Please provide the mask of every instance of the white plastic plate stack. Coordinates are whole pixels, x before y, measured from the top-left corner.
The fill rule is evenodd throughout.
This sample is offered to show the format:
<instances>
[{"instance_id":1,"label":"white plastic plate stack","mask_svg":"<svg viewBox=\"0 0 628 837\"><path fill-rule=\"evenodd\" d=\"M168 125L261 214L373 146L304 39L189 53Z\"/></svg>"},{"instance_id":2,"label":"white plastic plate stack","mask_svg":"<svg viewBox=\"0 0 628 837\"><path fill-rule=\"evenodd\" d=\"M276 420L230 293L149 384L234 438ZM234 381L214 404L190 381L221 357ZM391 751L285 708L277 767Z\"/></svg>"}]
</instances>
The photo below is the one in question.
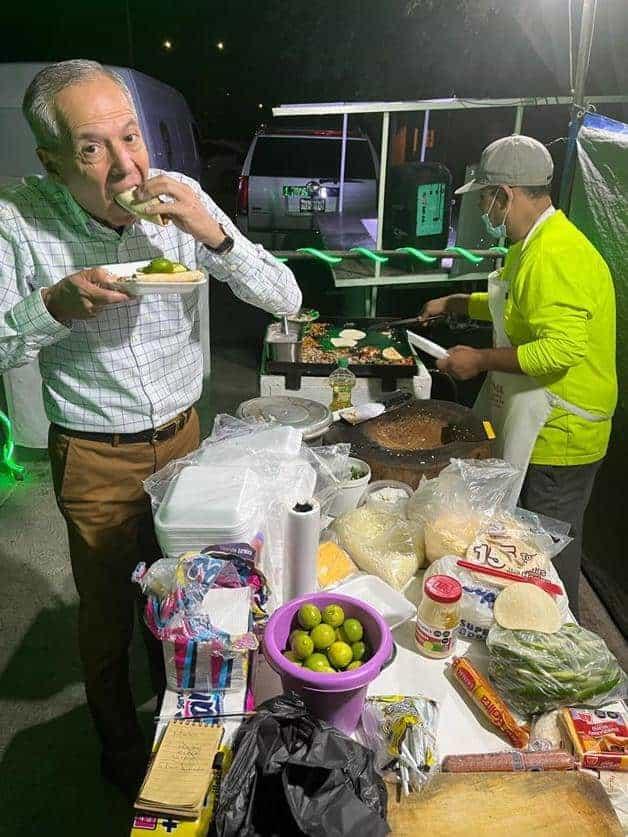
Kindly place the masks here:
<instances>
[{"instance_id":1,"label":"white plastic plate stack","mask_svg":"<svg viewBox=\"0 0 628 837\"><path fill-rule=\"evenodd\" d=\"M162 550L168 557L175 557L186 551L201 549L209 545L244 542L250 542L257 532L260 524L258 507L259 489L259 479L253 471L246 469L237 471L228 467L204 467L200 465L189 465L172 481L155 516L155 531Z\"/></svg>"}]
</instances>

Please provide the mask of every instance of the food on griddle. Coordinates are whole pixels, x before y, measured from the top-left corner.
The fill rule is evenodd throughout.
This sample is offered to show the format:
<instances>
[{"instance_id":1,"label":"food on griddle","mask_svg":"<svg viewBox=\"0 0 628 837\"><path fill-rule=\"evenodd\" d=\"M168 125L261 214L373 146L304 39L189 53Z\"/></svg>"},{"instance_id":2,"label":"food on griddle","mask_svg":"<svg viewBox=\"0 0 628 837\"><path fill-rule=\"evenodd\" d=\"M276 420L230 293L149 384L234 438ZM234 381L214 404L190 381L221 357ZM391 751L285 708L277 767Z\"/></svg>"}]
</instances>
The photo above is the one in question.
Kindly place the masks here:
<instances>
[{"instance_id":1,"label":"food on griddle","mask_svg":"<svg viewBox=\"0 0 628 837\"><path fill-rule=\"evenodd\" d=\"M384 359L396 363L403 362L403 357L394 347L390 347L382 350L382 355Z\"/></svg>"},{"instance_id":2,"label":"food on griddle","mask_svg":"<svg viewBox=\"0 0 628 837\"><path fill-rule=\"evenodd\" d=\"M305 308L300 310L295 314L287 316L287 321L295 323L311 323L320 317L318 310Z\"/></svg>"},{"instance_id":3,"label":"food on griddle","mask_svg":"<svg viewBox=\"0 0 628 837\"><path fill-rule=\"evenodd\" d=\"M329 323L309 323L304 330L301 352L301 362L307 364L335 365L340 357L346 357L351 365L390 364L412 366L416 363L410 352L407 357L402 354L403 344L392 339L390 332L382 333L372 331L366 332L352 328L341 329Z\"/></svg>"},{"instance_id":4,"label":"food on griddle","mask_svg":"<svg viewBox=\"0 0 628 837\"><path fill-rule=\"evenodd\" d=\"M338 337L336 338L331 338L331 343L337 348L352 348L356 346L357 342L356 340L342 337Z\"/></svg>"},{"instance_id":5,"label":"food on griddle","mask_svg":"<svg viewBox=\"0 0 628 837\"><path fill-rule=\"evenodd\" d=\"M390 413L390 419L385 422L373 423L365 428L365 435L384 449L409 451L431 449L441 447L444 443L442 437L444 428L447 427L447 423L436 418L420 412L411 413L405 412Z\"/></svg>"},{"instance_id":6,"label":"food on griddle","mask_svg":"<svg viewBox=\"0 0 628 837\"><path fill-rule=\"evenodd\" d=\"M349 329L344 329L339 333L339 337L344 339L351 340L356 342L366 337L366 333L362 330L347 328Z\"/></svg>"}]
</instances>

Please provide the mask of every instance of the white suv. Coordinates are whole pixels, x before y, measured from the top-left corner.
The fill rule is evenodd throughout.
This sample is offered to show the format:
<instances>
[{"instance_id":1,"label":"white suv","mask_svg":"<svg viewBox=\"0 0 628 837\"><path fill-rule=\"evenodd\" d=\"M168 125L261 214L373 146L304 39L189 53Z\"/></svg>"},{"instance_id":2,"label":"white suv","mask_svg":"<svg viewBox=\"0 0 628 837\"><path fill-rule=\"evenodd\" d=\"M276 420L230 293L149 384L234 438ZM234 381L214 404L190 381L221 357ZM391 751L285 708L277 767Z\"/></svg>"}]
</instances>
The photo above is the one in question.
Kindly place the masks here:
<instances>
[{"instance_id":1,"label":"white suv","mask_svg":"<svg viewBox=\"0 0 628 837\"><path fill-rule=\"evenodd\" d=\"M338 209L341 153L341 131L285 129L263 129L254 137L244 162L238 190L237 223L239 229L253 241L272 249L290 249L316 243L316 215L335 213ZM369 140L365 136L350 134L347 143L343 214L361 218L375 218L377 213L377 160Z\"/></svg>"}]
</instances>

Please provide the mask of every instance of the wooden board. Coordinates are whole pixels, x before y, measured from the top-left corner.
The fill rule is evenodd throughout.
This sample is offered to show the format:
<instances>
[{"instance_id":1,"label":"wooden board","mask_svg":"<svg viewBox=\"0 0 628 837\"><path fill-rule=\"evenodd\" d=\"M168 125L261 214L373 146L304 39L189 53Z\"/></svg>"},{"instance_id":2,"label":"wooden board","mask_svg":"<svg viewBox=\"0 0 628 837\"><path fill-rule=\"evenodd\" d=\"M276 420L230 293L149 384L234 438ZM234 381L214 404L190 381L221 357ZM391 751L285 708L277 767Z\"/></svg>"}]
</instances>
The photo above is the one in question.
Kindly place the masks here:
<instances>
[{"instance_id":1,"label":"wooden board","mask_svg":"<svg viewBox=\"0 0 628 837\"><path fill-rule=\"evenodd\" d=\"M422 834L449 837L476 835L482 837L529 837L533 835L552 837L622 837L623 831L601 784L592 776L575 772L521 773L439 774L423 793L398 799L395 788L389 787L388 820L394 837L411 837Z\"/></svg>"}]
</instances>

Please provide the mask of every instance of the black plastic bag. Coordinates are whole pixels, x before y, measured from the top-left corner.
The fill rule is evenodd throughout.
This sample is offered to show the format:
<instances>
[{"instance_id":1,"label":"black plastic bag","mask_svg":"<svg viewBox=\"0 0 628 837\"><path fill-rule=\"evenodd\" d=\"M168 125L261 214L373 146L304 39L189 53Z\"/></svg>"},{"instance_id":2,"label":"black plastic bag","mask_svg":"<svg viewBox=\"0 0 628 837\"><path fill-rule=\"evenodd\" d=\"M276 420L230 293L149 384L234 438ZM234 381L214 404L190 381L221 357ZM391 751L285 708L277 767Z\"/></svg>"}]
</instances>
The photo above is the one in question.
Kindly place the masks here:
<instances>
[{"instance_id":1,"label":"black plastic bag","mask_svg":"<svg viewBox=\"0 0 628 837\"><path fill-rule=\"evenodd\" d=\"M255 716L243 722L234 742L234 761L223 781L212 833L217 837L345 837L382 837L390 832L385 820L387 799L385 785L375 771L373 753L326 723L312 718L300 697L293 691L261 704Z\"/></svg>"}]
</instances>

